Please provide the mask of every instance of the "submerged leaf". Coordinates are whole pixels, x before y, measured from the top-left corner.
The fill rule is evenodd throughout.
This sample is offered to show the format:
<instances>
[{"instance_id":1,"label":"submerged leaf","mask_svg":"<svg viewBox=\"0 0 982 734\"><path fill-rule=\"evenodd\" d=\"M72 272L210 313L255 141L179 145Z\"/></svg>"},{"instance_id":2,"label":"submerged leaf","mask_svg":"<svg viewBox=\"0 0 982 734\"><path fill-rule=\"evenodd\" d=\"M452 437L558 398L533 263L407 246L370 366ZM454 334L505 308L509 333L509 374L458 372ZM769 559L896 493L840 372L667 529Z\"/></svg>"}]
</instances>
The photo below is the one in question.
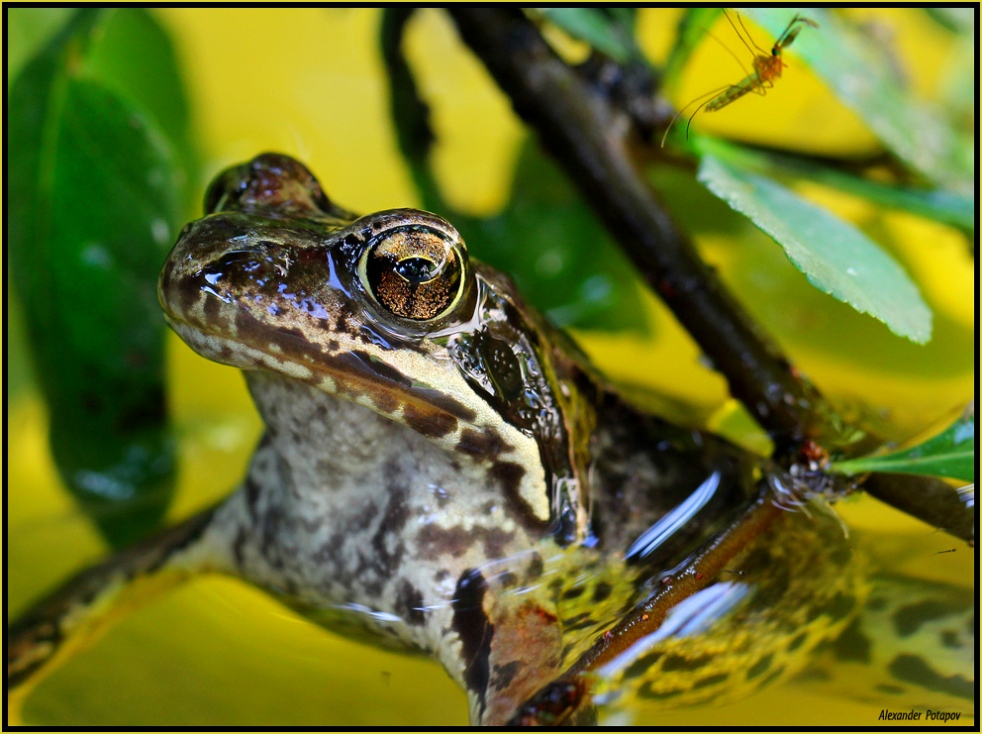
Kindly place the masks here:
<instances>
[{"instance_id":1,"label":"submerged leaf","mask_svg":"<svg viewBox=\"0 0 982 734\"><path fill-rule=\"evenodd\" d=\"M933 315L922 299L916 286L898 264L874 242L850 224L809 202L772 180L740 168L710 153L704 153L697 178L715 195L735 210L744 214L760 229L781 245L790 260L814 286L861 311L881 320L895 333L918 343L930 341Z\"/></svg>"},{"instance_id":2,"label":"submerged leaf","mask_svg":"<svg viewBox=\"0 0 982 734\"><path fill-rule=\"evenodd\" d=\"M833 463L830 469L845 474L853 474L878 471L883 472L938 476L974 482L976 471L975 442L975 419L974 408L959 418L943 432L912 448L893 453L864 457Z\"/></svg>"}]
</instances>

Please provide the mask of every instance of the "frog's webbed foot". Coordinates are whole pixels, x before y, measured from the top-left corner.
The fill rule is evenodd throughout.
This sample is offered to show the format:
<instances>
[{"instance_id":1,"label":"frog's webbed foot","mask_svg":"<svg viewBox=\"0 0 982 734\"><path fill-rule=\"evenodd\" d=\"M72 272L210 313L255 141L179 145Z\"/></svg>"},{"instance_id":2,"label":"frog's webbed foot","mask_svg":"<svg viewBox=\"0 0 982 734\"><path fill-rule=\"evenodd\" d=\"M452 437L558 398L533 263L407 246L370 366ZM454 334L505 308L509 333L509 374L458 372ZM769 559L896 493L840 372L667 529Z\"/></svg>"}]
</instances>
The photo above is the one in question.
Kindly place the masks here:
<instances>
[{"instance_id":1,"label":"frog's webbed foot","mask_svg":"<svg viewBox=\"0 0 982 734\"><path fill-rule=\"evenodd\" d=\"M40 680L84 645L90 644L113 623L161 592L196 574L221 565L223 534L211 532L215 524L216 510L209 509L130 547L117 552L98 564L81 572L29 609L7 628L7 682L8 716L15 717L22 701Z\"/></svg>"}]
</instances>

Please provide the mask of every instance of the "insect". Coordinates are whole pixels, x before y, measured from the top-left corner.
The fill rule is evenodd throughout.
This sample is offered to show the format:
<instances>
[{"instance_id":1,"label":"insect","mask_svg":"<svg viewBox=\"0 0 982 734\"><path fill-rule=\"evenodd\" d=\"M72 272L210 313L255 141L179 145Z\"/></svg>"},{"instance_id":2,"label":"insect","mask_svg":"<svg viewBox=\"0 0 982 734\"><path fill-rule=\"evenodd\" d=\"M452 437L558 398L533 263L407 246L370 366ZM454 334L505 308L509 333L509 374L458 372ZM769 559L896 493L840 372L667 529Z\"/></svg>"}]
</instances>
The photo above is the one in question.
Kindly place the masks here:
<instances>
[{"instance_id":1,"label":"insect","mask_svg":"<svg viewBox=\"0 0 982 734\"><path fill-rule=\"evenodd\" d=\"M693 118L701 110L708 112L720 110L751 92L765 96L767 89L773 88L775 80L781 77L782 71L787 65L782 58L783 49L790 46L805 25L818 29L818 23L806 17L796 14L777 39L769 52L757 45L744 24L741 17L737 14L738 26L724 8L724 15L745 47L754 55L752 72L736 83L717 88L698 97L678 111L667 127L660 143L663 148L668 134L679 117L694 104L710 97L699 105L689 118L686 128L686 138Z\"/></svg>"}]
</instances>

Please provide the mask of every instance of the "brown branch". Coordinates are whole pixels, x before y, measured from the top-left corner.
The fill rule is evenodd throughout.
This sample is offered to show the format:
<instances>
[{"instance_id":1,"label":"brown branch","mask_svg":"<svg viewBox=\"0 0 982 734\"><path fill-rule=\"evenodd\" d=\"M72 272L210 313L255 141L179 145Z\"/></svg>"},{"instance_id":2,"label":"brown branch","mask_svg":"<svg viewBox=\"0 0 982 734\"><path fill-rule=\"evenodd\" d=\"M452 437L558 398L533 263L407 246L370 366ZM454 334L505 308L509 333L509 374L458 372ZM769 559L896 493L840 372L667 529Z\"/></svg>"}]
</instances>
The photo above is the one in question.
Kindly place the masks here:
<instances>
[{"instance_id":1,"label":"brown branch","mask_svg":"<svg viewBox=\"0 0 982 734\"><path fill-rule=\"evenodd\" d=\"M967 541L970 545L974 545L977 520L974 505L974 491L971 506L956 489L942 480L929 477L899 474L875 473L868 478L863 489L876 498L951 535Z\"/></svg>"},{"instance_id":2,"label":"brown branch","mask_svg":"<svg viewBox=\"0 0 982 734\"><path fill-rule=\"evenodd\" d=\"M801 440L830 434L829 425L815 410L824 404L816 390L796 374L777 348L758 328L697 255L690 241L675 224L635 166L628 149L631 121L601 96L551 50L534 26L520 12L507 8L485 9L459 7L449 9L463 38L487 66L499 85L510 97L517 112L538 134L543 145L555 156L650 284L729 382L731 393L742 402L772 437L781 452L792 452Z\"/></svg>"},{"instance_id":3,"label":"brown branch","mask_svg":"<svg viewBox=\"0 0 982 734\"><path fill-rule=\"evenodd\" d=\"M606 96L554 54L531 22L517 9L456 6L449 9L461 35L510 98L517 113L537 132L542 144L554 156L649 283L729 382L729 389L774 440L777 455L793 462L809 438L833 447L838 446L842 423L817 390L799 375L772 340L762 332L699 257L690 241L672 220L634 164L630 152L632 119ZM928 477L872 477L865 488L872 494L964 540L974 540L974 509L966 507L952 487ZM917 496L930 491L929 502ZM871 436L867 448L876 446Z\"/></svg>"}]
</instances>

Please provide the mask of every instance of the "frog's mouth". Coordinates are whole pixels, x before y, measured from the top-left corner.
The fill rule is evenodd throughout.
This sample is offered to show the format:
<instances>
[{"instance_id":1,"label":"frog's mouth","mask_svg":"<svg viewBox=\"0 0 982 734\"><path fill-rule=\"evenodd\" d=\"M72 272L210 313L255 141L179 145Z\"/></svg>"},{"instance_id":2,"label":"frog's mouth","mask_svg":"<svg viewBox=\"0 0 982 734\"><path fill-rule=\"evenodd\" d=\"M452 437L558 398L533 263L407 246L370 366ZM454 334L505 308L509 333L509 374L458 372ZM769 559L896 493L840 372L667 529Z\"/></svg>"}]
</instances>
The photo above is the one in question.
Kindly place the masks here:
<instances>
[{"instance_id":1,"label":"frog's mouth","mask_svg":"<svg viewBox=\"0 0 982 734\"><path fill-rule=\"evenodd\" d=\"M474 395L471 387L450 363L442 364L430 355L409 351L397 353L408 364L405 370L394 365L382 347L368 343L331 350L312 340L304 329L273 328L251 309L222 301L221 306L235 309L233 326L226 318L222 324L208 327L199 316L207 307L197 306L189 313L176 313L162 297L168 322L185 343L207 359L246 370L267 370L312 386L324 392L366 407L378 415L406 426L464 460L478 462L500 480L530 525L544 530L554 520L544 474L526 469L542 465L536 440L514 427L483 401L463 402ZM409 374L431 375L445 383L442 388L411 378ZM421 366L424 362L432 365L428 370Z\"/></svg>"}]
</instances>

